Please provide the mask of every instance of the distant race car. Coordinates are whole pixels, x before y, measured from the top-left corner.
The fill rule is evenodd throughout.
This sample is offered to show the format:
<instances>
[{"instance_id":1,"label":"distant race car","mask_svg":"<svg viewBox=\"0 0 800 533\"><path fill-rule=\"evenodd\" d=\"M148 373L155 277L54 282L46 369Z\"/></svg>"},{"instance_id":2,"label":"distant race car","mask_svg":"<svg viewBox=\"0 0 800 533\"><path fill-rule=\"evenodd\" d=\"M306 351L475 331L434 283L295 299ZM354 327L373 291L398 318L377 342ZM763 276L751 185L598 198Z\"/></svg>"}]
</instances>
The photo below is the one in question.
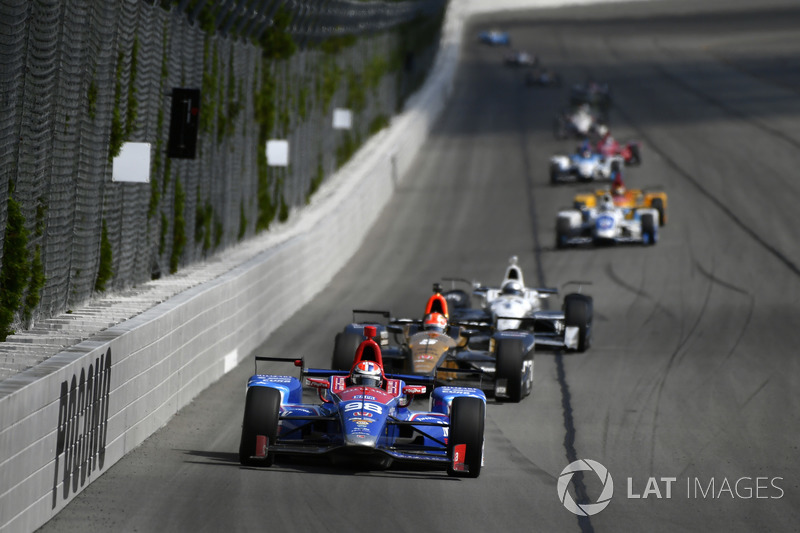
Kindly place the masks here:
<instances>
[{"instance_id":1,"label":"distant race car","mask_svg":"<svg viewBox=\"0 0 800 533\"><path fill-rule=\"evenodd\" d=\"M396 464L447 470L448 475L460 477L478 477L483 463L483 452L486 396L480 389L463 387L435 387L430 394L431 410L415 412L409 408L415 395L426 394L428 386L436 386L433 379L384 373L380 347L374 340L375 328L370 326L365 329L366 338L355 351L351 370L343 371L303 368L302 359L256 357L256 361L291 361L301 367L300 376L255 374L248 380L239 452L240 464L248 466L271 466L277 456L326 456L334 463L360 467L387 468ZM302 403L303 378L319 393L319 403ZM406 385L407 380L418 385Z\"/></svg>"},{"instance_id":2,"label":"distant race car","mask_svg":"<svg viewBox=\"0 0 800 533\"><path fill-rule=\"evenodd\" d=\"M478 38L479 42L494 46L508 46L512 43L508 32L495 29L478 32Z\"/></svg>"},{"instance_id":3,"label":"distant race car","mask_svg":"<svg viewBox=\"0 0 800 533\"><path fill-rule=\"evenodd\" d=\"M627 189L619 187L615 184L612 188L612 200L617 207L629 209L636 209L645 207L655 209L658 213L659 226L664 226L667 221L667 194L663 191L656 189ZM609 193L609 189L597 189L597 190L579 193L574 196L573 206L577 209L596 208L599 202Z\"/></svg>"},{"instance_id":4,"label":"distant race car","mask_svg":"<svg viewBox=\"0 0 800 533\"><path fill-rule=\"evenodd\" d=\"M576 138L580 138L584 139L597 130L600 125L604 125L607 121L604 113L594 110L587 104L582 104L569 110L561 112L556 118L554 122L554 135L557 139Z\"/></svg>"},{"instance_id":5,"label":"distant race car","mask_svg":"<svg viewBox=\"0 0 800 533\"><path fill-rule=\"evenodd\" d=\"M551 69L545 68L539 68L537 67L526 73L524 80L526 86L551 87L561 87L561 79L559 75Z\"/></svg>"},{"instance_id":6,"label":"distant race car","mask_svg":"<svg viewBox=\"0 0 800 533\"><path fill-rule=\"evenodd\" d=\"M624 161L621 156L612 156L608 157L594 151L590 144L586 142L577 148L575 153L568 155L555 155L550 158L549 171L550 183L554 185L559 183L573 181L583 182L598 181L611 181L613 173L623 165Z\"/></svg>"},{"instance_id":7,"label":"distant race car","mask_svg":"<svg viewBox=\"0 0 800 533\"><path fill-rule=\"evenodd\" d=\"M388 366L401 372L433 378L438 383L465 385L476 383L483 390L494 393L495 398L502 401L518 402L532 391L533 381L535 336L531 333L516 331L497 331L489 322L461 321L449 320L448 305L437 283L434 294L429 298L424 319L391 319L385 324L374 322L354 322L349 324L336 336L331 367L339 371L347 365L347 354L353 345L361 341L366 328L375 327L380 340L384 360ZM470 338L486 340L477 347L470 344ZM377 315L388 318L389 312L373 311Z\"/></svg>"},{"instance_id":8,"label":"distant race car","mask_svg":"<svg viewBox=\"0 0 800 533\"><path fill-rule=\"evenodd\" d=\"M496 331L526 331L534 334L537 349L556 349L583 352L590 348L592 332L593 300L590 296L579 292L567 294L564 298L561 310L547 310L543 301L559 293L557 288L532 288L525 285L522 271L516 256L512 256L499 287L488 287L473 282L473 295L480 298L480 309L453 309L453 316L475 322L490 322ZM584 285L588 282L570 282L570 284Z\"/></svg>"},{"instance_id":9,"label":"distant race car","mask_svg":"<svg viewBox=\"0 0 800 533\"><path fill-rule=\"evenodd\" d=\"M504 58L504 63L509 66L516 67L532 67L538 64L538 58L534 55L524 51L515 51L508 54Z\"/></svg>"},{"instance_id":10,"label":"distant race car","mask_svg":"<svg viewBox=\"0 0 800 533\"><path fill-rule=\"evenodd\" d=\"M589 244L640 243L646 245L653 245L658 241L659 212L653 207L629 208L616 207L610 194L606 194L600 201L596 207L562 210L558 212L556 223L556 247L561 248L574 245Z\"/></svg>"},{"instance_id":11,"label":"distant race car","mask_svg":"<svg viewBox=\"0 0 800 533\"><path fill-rule=\"evenodd\" d=\"M611 89L608 83L598 81L590 79L584 83L575 84L571 87L570 96L570 105L575 106L586 104L604 110L608 110L612 103Z\"/></svg>"},{"instance_id":12,"label":"distant race car","mask_svg":"<svg viewBox=\"0 0 800 533\"><path fill-rule=\"evenodd\" d=\"M639 141L629 141L625 143L621 143L614 138L609 132L607 126L600 125L596 128L600 138L595 147L595 150L606 157L620 156L626 165L640 165L642 161L641 154L641 147Z\"/></svg>"}]
</instances>

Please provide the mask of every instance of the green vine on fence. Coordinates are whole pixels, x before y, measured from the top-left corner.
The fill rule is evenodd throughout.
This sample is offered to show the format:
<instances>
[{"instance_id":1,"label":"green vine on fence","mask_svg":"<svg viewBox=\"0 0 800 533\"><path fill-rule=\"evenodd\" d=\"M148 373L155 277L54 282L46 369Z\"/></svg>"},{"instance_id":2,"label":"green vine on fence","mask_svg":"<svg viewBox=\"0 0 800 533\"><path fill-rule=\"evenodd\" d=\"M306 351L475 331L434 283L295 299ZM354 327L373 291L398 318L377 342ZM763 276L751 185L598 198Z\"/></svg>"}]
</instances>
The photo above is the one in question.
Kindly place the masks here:
<instances>
[{"instance_id":1,"label":"green vine on fence","mask_svg":"<svg viewBox=\"0 0 800 533\"><path fill-rule=\"evenodd\" d=\"M113 269L112 264L113 258L111 242L108 236L108 227L105 219L103 219L101 233L100 259L99 263L98 272L95 282L94 290L98 292L104 292L106 289L106 283L110 280L113 275Z\"/></svg>"},{"instance_id":2,"label":"green vine on fence","mask_svg":"<svg viewBox=\"0 0 800 533\"><path fill-rule=\"evenodd\" d=\"M125 118L123 126L122 97L122 80L124 61L124 56L122 52L118 52L115 77L114 107L112 113L112 120L109 144L109 161L118 156L124 143L129 139L135 127L135 123L138 115L138 103L136 99L136 91L135 84L138 71L138 55L139 45L138 38L134 37L131 54L130 75L128 83L128 91L125 109Z\"/></svg>"},{"instance_id":3,"label":"green vine on fence","mask_svg":"<svg viewBox=\"0 0 800 533\"><path fill-rule=\"evenodd\" d=\"M2 269L0 269L0 340L5 341L7 336L14 333L10 328L13 322L15 314L20 307L24 292L28 284L30 267L27 250L28 234L20 205L14 198L8 197L8 209L3 248Z\"/></svg>"},{"instance_id":4,"label":"green vine on fence","mask_svg":"<svg viewBox=\"0 0 800 533\"><path fill-rule=\"evenodd\" d=\"M261 36L259 40L259 45L261 46L263 57L270 60L285 60L291 57L296 51L296 45L292 37L287 31L292 20L292 14L282 5L273 16L272 25L268 27Z\"/></svg>"},{"instance_id":5,"label":"green vine on fence","mask_svg":"<svg viewBox=\"0 0 800 533\"><path fill-rule=\"evenodd\" d=\"M185 208L185 194L180 180L176 175L175 186L174 211L173 244L169 264L169 270L171 274L176 273L186 244L186 234L184 210Z\"/></svg>"}]
</instances>

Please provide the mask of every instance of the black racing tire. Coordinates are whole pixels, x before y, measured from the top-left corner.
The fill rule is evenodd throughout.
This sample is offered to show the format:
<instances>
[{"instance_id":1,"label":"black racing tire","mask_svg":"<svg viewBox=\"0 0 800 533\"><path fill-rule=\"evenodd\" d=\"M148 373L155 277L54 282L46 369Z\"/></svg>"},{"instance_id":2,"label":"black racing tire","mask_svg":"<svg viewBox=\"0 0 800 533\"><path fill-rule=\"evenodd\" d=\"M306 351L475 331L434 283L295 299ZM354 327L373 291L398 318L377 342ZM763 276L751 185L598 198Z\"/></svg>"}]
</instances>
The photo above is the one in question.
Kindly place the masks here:
<instances>
[{"instance_id":1,"label":"black racing tire","mask_svg":"<svg viewBox=\"0 0 800 533\"><path fill-rule=\"evenodd\" d=\"M447 448L448 457L450 461L447 469L448 476L476 478L479 476L483 459L484 427L485 419L485 403L481 398L467 397L457 397L452 400L450 415L450 424ZM466 445L465 462L468 472L457 471L453 468L454 450L456 446L462 444Z\"/></svg>"},{"instance_id":2,"label":"black racing tire","mask_svg":"<svg viewBox=\"0 0 800 533\"><path fill-rule=\"evenodd\" d=\"M268 452L264 458L255 459L258 436L266 436L268 440L268 445L274 445L278 431L279 413L281 397L280 391L271 387L253 386L248 389L246 396L245 410L243 420L239 454L240 464L248 466L257 466L270 467L274 461L274 452Z\"/></svg>"},{"instance_id":3,"label":"black racing tire","mask_svg":"<svg viewBox=\"0 0 800 533\"><path fill-rule=\"evenodd\" d=\"M355 333L345 332L341 332L336 334L331 366L332 370L344 370L349 371L352 367L356 351L364 337Z\"/></svg>"},{"instance_id":4,"label":"black racing tire","mask_svg":"<svg viewBox=\"0 0 800 533\"><path fill-rule=\"evenodd\" d=\"M642 159L641 160L640 147L636 144L631 144L629 148L630 150L631 156L629 160L629 165L641 165Z\"/></svg>"},{"instance_id":5,"label":"black racing tire","mask_svg":"<svg viewBox=\"0 0 800 533\"><path fill-rule=\"evenodd\" d=\"M496 401L506 401L514 403L520 402L522 398L530 394L532 388L533 370L528 382L525 375L524 367L526 359L526 355L523 350L523 344L521 339L499 339L496 343L495 357L496 361L496 369L495 373L496 385L498 380L506 380L506 394L503 398L495 393Z\"/></svg>"},{"instance_id":6,"label":"black racing tire","mask_svg":"<svg viewBox=\"0 0 800 533\"><path fill-rule=\"evenodd\" d=\"M549 173L550 181L551 185L556 185L560 182L560 178L562 173L561 169L559 165L552 162L549 169Z\"/></svg>"},{"instance_id":7,"label":"black racing tire","mask_svg":"<svg viewBox=\"0 0 800 533\"><path fill-rule=\"evenodd\" d=\"M593 311L593 301L592 297L584 294L576 293L572 293L565 296L564 301L565 325L569 327L573 326L577 326L579 330L577 351L583 353L591 346Z\"/></svg>"},{"instance_id":8,"label":"black racing tire","mask_svg":"<svg viewBox=\"0 0 800 533\"><path fill-rule=\"evenodd\" d=\"M653 214L649 213L641 214L641 221L642 241L645 246L650 246L655 244L658 238L656 225Z\"/></svg>"},{"instance_id":9,"label":"black racing tire","mask_svg":"<svg viewBox=\"0 0 800 533\"><path fill-rule=\"evenodd\" d=\"M561 249L568 247L568 241L571 235L572 231L569 219L565 218L558 218L556 224L556 248Z\"/></svg>"},{"instance_id":10,"label":"black racing tire","mask_svg":"<svg viewBox=\"0 0 800 533\"><path fill-rule=\"evenodd\" d=\"M651 203L651 207L657 210L659 215L659 226L664 226L666 223L666 212L663 200L662 198L654 198Z\"/></svg>"},{"instance_id":11,"label":"black racing tire","mask_svg":"<svg viewBox=\"0 0 800 533\"><path fill-rule=\"evenodd\" d=\"M472 307L471 297L470 294L463 290L459 289L452 289L454 290L445 291L443 295L450 309L468 309Z\"/></svg>"}]
</instances>

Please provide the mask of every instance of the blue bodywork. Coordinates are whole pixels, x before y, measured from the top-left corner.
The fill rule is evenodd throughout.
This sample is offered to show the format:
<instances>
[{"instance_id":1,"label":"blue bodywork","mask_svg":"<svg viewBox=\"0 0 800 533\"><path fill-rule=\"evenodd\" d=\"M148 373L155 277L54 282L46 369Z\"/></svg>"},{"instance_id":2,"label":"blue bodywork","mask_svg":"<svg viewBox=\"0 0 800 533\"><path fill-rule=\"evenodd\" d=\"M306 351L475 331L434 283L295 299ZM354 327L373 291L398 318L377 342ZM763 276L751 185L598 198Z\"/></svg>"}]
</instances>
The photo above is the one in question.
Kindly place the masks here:
<instances>
[{"instance_id":1,"label":"blue bodywork","mask_svg":"<svg viewBox=\"0 0 800 533\"><path fill-rule=\"evenodd\" d=\"M508 32L497 30L488 30L482 31L478 34L478 40L483 43L491 45L498 45L505 46L510 45L510 37Z\"/></svg>"},{"instance_id":2,"label":"blue bodywork","mask_svg":"<svg viewBox=\"0 0 800 533\"><path fill-rule=\"evenodd\" d=\"M429 463L442 469L449 464L447 442L450 425L450 407L455 397L474 397L486 402L485 394L479 389L467 387L438 387L430 395L431 411L411 410L411 398L403 392L407 379L417 382L428 380L419 376L386 375L388 384L386 389L361 386L344 386L347 372L307 368L302 374L313 378L320 391L320 403L302 403L302 384L298 378L288 376L255 374L249 379L248 387L267 387L279 390L281 395L277 441L269 444L269 453L299 455L304 454L329 455L334 461L351 460L371 466L388 467L394 462ZM418 398L417 403L428 401Z\"/></svg>"}]
</instances>

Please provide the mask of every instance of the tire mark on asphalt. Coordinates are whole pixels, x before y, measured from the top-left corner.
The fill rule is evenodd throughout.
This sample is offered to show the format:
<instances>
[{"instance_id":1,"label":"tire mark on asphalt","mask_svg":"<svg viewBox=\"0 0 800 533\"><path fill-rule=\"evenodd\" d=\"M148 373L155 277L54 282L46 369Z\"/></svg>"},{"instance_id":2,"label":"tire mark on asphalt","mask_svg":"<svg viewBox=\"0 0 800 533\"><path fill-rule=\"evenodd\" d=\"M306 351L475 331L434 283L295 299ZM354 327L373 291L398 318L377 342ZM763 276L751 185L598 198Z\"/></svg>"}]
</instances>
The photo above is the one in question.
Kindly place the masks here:
<instances>
[{"instance_id":1,"label":"tire mark on asphalt","mask_svg":"<svg viewBox=\"0 0 800 533\"><path fill-rule=\"evenodd\" d=\"M534 186L533 174L531 162L528 156L528 131L523 120L527 113L526 98L522 98L523 106L523 112L517 114L518 138L521 146L522 162L523 171L525 176L526 193L530 215L537 275L537 283L542 287L547 286L542 260L544 250L542 246L539 233L538 212L533 192ZM562 400L562 409L565 429L564 446L568 465L579 458L575 445L576 431L570 392L563 360L563 352L557 351L555 355L557 374ZM573 474L572 479L576 497L576 503L581 504L591 503L583 479L583 472L579 471ZM595 533L589 516L577 516L578 524L582 533ZM543 307L548 308L546 299Z\"/></svg>"},{"instance_id":2,"label":"tire mark on asphalt","mask_svg":"<svg viewBox=\"0 0 800 533\"><path fill-rule=\"evenodd\" d=\"M739 228L752 238L755 242L786 266L794 274L800 278L800 267L782 252L763 237L737 216L735 212L717 197L696 178L673 159L670 154L661 149L654 139L645 132L638 121L634 120L622 107L614 104L614 110L637 131L639 135L655 153L659 154L664 160L666 164L693 186ZM800 149L800 143L782 132L765 126L744 113L729 107L685 82L659 65L654 65L655 69L676 86L708 103L714 105L725 112ZM619 60L622 56L607 40L605 44L611 55Z\"/></svg>"},{"instance_id":3,"label":"tire mark on asphalt","mask_svg":"<svg viewBox=\"0 0 800 533\"><path fill-rule=\"evenodd\" d=\"M733 285L718 278L711 272L706 271L699 262L694 262L699 273L705 277L714 284L718 285L726 289L747 297L749 301L748 313L743 325L740 329L740 331L724 360L718 366L722 366L726 364L735 352L746 332L752 319L755 309L755 298L749 291Z\"/></svg>"},{"instance_id":4,"label":"tire mark on asphalt","mask_svg":"<svg viewBox=\"0 0 800 533\"><path fill-rule=\"evenodd\" d=\"M667 308L659 303L652 295L642 288L638 287L626 282L623 278L618 275L614 269L614 263L609 263L606 268L606 273L611 281L615 283L619 287L633 294L638 298L642 298L653 303L653 310L648 318L644 323L648 323L656 311L660 311L670 318L676 320L678 317Z\"/></svg>"}]
</instances>

